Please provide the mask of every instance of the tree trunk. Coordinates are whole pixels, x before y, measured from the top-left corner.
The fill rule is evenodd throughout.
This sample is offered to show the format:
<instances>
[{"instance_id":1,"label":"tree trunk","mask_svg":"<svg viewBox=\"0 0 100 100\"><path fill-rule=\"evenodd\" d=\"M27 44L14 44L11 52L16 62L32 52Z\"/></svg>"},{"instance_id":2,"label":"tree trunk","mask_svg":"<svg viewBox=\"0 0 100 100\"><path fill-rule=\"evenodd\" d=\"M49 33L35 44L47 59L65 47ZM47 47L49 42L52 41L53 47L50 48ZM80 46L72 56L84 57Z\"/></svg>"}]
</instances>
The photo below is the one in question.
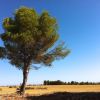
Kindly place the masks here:
<instances>
[{"instance_id":1,"label":"tree trunk","mask_svg":"<svg viewBox=\"0 0 100 100\"><path fill-rule=\"evenodd\" d=\"M25 93L25 88L26 84L29 71L29 66L24 66L23 73L23 82L20 88L20 95L24 95Z\"/></svg>"}]
</instances>

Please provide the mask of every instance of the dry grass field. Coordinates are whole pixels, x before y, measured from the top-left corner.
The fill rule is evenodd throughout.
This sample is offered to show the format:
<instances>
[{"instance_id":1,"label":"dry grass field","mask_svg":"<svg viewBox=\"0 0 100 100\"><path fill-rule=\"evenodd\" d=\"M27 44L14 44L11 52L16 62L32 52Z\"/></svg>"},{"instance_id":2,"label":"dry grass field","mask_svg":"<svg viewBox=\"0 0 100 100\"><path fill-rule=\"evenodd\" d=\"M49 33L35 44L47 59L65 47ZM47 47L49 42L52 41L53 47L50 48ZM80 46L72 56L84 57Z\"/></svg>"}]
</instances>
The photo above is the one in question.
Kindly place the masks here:
<instances>
[{"instance_id":1,"label":"dry grass field","mask_svg":"<svg viewBox=\"0 0 100 100\"><path fill-rule=\"evenodd\" d=\"M34 95L38 95L49 94L57 92L100 92L100 85L50 85L46 86L30 86L26 87L26 94ZM10 94L14 94L16 92L16 88L12 87L11 88L9 87L0 87L0 95Z\"/></svg>"},{"instance_id":2,"label":"dry grass field","mask_svg":"<svg viewBox=\"0 0 100 100\"><path fill-rule=\"evenodd\" d=\"M14 99L15 100L39 100L37 99L29 99L32 98L35 96L39 96L42 97L40 96L44 97L41 95L47 95L45 96L49 95L50 96L52 94L58 93L60 97L60 93L62 97L62 93L64 96L64 93L73 93L71 94L76 93L76 94L81 93L85 94L84 93L86 94L89 93L95 93L93 94L98 93L99 93L100 96L100 85L51 85L49 86L27 86L26 89L26 96L31 97L27 99L23 98L25 99L20 98L22 99ZM6 96L11 97L15 97L17 98L16 89L17 88L11 87L0 87L0 97L8 97ZM71 100L71 99L61 99L64 100ZM48 100L46 99L38 99L41 100ZM9 100L13 100L11 99L6 99ZM58 99L53 99L56 100L60 100ZM97 100L100 100L100 98L98 99ZM82 100L83 99L80 99L78 100ZM0 99L0 100L4 100L2 99ZM53 100L52 98L51 100ZM88 100L87 98L86 100ZM93 99L95 100L97 99ZM73 100L74 100L74 99L72 99ZM78 99L75 99L76 100Z\"/></svg>"}]
</instances>

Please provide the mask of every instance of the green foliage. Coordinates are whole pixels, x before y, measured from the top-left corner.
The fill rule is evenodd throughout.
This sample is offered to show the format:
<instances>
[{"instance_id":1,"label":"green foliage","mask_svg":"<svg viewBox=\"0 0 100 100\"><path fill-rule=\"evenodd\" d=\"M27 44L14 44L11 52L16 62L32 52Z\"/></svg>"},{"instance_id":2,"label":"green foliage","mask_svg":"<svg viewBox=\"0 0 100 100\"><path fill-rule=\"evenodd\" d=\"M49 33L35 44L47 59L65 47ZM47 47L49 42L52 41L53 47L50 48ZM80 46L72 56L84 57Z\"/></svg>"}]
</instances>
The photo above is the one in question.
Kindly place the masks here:
<instances>
[{"instance_id":1,"label":"green foliage","mask_svg":"<svg viewBox=\"0 0 100 100\"><path fill-rule=\"evenodd\" d=\"M5 58L6 55L5 50L3 47L0 47L0 57L1 59Z\"/></svg>"},{"instance_id":2,"label":"green foliage","mask_svg":"<svg viewBox=\"0 0 100 100\"><path fill-rule=\"evenodd\" d=\"M45 80L43 84L44 85L66 85L66 83L59 80L53 81Z\"/></svg>"},{"instance_id":3,"label":"green foliage","mask_svg":"<svg viewBox=\"0 0 100 100\"><path fill-rule=\"evenodd\" d=\"M1 39L3 40L5 48L6 53L6 58L9 59L10 63L16 66L17 68L22 69L26 65L30 66L28 67L30 68L32 64L43 64L47 66L49 66L51 65L53 61L58 59L63 58L67 55L68 55L70 51L62 46L64 46L64 44L60 44L52 50L49 49L52 48L57 40L59 39L59 36L57 30L57 24L56 19L50 16L48 12L44 12L40 15L38 15L36 11L33 9L28 8L26 7L22 7L16 11L14 15L14 17L12 17L4 19L3 23L3 27L5 31L6 32L1 34Z\"/></svg>"},{"instance_id":4,"label":"green foliage","mask_svg":"<svg viewBox=\"0 0 100 100\"><path fill-rule=\"evenodd\" d=\"M43 85L100 85L100 82L78 82L74 81L68 82L64 82L59 80L53 81L48 80L44 80Z\"/></svg>"}]
</instances>

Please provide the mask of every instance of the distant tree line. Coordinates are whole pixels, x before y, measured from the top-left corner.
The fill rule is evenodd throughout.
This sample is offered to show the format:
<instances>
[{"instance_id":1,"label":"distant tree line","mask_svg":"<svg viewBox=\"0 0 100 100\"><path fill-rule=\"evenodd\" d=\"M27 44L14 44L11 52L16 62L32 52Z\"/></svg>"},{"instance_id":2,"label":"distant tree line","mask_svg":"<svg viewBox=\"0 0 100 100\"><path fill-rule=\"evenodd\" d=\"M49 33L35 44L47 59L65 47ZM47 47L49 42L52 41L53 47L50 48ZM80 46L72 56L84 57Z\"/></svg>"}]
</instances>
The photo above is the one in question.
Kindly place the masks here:
<instances>
[{"instance_id":1,"label":"distant tree line","mask_svg":"<svg viewBox=\"0 0 100 100\"><path fill-rule=\"evenodd\" d=\"M100 85L100 82L78 82L74 81L68 82L64 82L59 80L53 81L48 80L44 80L43 85Z\"/></svg>"}]
</instances>

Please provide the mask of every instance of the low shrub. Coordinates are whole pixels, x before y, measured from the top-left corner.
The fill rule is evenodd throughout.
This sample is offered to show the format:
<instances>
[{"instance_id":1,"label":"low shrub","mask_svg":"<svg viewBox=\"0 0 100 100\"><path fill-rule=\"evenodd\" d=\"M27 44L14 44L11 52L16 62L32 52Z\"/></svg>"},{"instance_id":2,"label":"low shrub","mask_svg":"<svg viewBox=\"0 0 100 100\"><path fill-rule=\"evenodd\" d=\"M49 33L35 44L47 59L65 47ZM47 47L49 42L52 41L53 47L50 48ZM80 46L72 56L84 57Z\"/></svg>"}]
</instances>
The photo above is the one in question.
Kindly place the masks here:
<instances>
[{"instance_id":1,"label":"low shrub","mask_svg":"<svg viewBox=\"0 0 100 100\"><path fill-rule=\"evenodd\" d=\"M27 87L25 89L27 90L32 89L36 89L33 87Z\"/></svg>"},{"instance_id":2,"label":"low shrub","mask_svg":"<svg viewBox=\"0 0 100 100\"><path fill-rule=\"evenodd\" d=\"M9 88L16 88L18 86L9 86Z\"/></svg>"}]
</instances>

